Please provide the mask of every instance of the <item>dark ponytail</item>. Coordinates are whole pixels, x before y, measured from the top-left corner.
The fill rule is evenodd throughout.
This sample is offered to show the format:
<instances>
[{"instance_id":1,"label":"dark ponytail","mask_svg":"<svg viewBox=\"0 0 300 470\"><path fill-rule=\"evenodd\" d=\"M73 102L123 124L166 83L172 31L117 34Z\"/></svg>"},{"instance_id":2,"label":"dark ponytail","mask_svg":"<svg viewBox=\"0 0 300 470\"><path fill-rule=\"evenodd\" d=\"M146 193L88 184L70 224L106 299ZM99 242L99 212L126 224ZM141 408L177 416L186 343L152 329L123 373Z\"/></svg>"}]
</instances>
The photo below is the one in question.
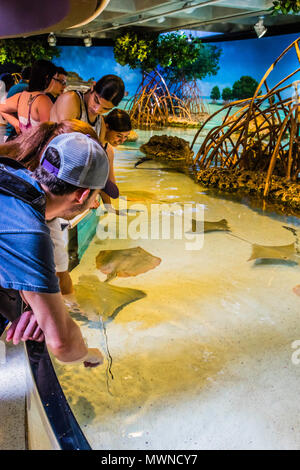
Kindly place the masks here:
<instances>
[{"instance_id":1,"label":"dark ponytail","mask_svg":"<svg viewBox=\"0 0 300 470\"><path fill-rule=\"evenodd\" d=\"M115 106L117 106L124 96L125 88L123 80L119 77L115 75L105 75L98 81L94 87L94 91L101 97L110 102Z\"/></svg>"},{"instance_id":2,"label":"dark ponytail","mask_svg":"<svg viewBox=\"0 0 300 470\"><path fill-rule=\"evenodd\" d=\"M132 128L130 117L128 113L121 109L115 109L105 116L103 116L106 124L108 125L109 129L118 132L126 132L131 130Z\"/></svg>"},{"instance_id":3,"label":"dark ponytail","mask_svg":"<svg viewBox=\"0 0 300 470\"><path fill-rule=\"evenodd\" d=\"M49 85L52 78L55 74L57 69L55 65L51 62L47 60L41 59L38 60L32 65L28 89L29 92L38 91L44 91Z\"/></svg>"}]
</instances>

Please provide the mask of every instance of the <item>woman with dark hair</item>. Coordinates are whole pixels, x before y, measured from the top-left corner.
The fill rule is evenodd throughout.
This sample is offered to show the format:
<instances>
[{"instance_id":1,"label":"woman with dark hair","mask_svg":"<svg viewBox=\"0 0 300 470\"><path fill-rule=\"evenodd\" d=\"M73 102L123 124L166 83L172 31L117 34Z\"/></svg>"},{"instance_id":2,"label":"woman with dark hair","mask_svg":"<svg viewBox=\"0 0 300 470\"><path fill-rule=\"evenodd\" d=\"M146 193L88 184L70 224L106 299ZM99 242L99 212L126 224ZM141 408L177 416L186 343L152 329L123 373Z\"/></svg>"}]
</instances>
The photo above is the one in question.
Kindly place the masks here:
<instances>
[{"instance_id":1,"label":"woman with dark hair","mask_svg":"<svg viewBox=\"0 0 300 470\"><path fill-rule=\"evenodd\" d=\"M13 140L0 145L0 156L6 156L15 159L24 165L28 170L33 171L39 166L40 157L48 143L55 137L61 134L75 132L80 132L91 136L90 137L96 140L99 140L94 130L89 125L78 120L67 120L59 123L49 122L49 121L41 123L26 133L19 135Z\"/></svg>"},{"instance_id":2,"label":"woman with dark hair","mask_svg":"<svg viewBox=\"0 0 300 470\"><path fill-rule=\"evenodd\" d=\"M71 91L61 94L53 106L50 116L51 120L57 122L68 119L77 119L86 122L92 126L99 137L101 142L103 142L105 131L104 121L101 115L106 113L119 104L124 95L125 89L123 81L121 78L115 75L105 75L89 90L85 93L78 91Z\"/></svg>"},{"instance_id":3,"label":"woman with dark hair","mask_svg":"<svg viewBox=\"0 0 300 470\"><path fill-rule=\"evenodd\" d=\"M7 94L10 89L14 83L14 80L11 74L7 73L3 73L0 77L0 104L5 103L5 102L7 98ZM5 138L7 121L0 115L0 144L5 141Z\"/></svg>"},{"instance_id":4,"label":"woman with dark hair","mask_svg":"<svg viewBox=\"0 0 300 470\"><path fill-rule=\"evenodd\" d=\"M105 128L105 132L102 141L102 143L107 153L110 165L109 179L115 183L116 183L114 171L114 152L113 148L118 146L126 141L132 129L132 126L129 114L121 109L114 109L108 114L104 117ZM101 197L108 211L113 212L120 213L112 207L110 198L107 194L100 191Z\"/></svg>"},{"instance_id":5,"label":"woman with dark hair","mask_svg":"<svg viewBox=\"0 0 300 470\"><path fill-rule=\"evenodd\" d=\"M0 113L9 123L13 125L18 133L23 132L33 127L38 125L42 122L49 120L52 103L49 97L45 95L44 91L48 86L52 78L56 72L56 67L52 62L42 59L35 62L32 67L29 81L28 90L18 93L7 99L5 103L0 105Z\"/></svg>"}]
</instances>

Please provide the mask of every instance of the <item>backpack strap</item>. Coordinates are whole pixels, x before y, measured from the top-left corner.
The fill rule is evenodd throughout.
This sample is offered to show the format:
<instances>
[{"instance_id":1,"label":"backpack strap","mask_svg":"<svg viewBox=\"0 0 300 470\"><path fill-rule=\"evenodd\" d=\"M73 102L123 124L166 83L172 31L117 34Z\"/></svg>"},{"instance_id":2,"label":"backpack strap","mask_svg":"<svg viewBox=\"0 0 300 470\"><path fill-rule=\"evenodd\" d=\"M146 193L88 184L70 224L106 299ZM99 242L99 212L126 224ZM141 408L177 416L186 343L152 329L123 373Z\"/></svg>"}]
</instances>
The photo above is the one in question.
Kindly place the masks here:
<instances>
[{"instance_id":1,"label":"backpack strap","mask_svg":"<svg viewBox=\"0 0 300 470\"><path fill-rule=\"evenodd\" d=\"M25 167L18 162L14 160L7 157L0 157L0 193L11 196L21 200L26 203L30 205L44 216L45 215L46 199L46 195L38 191L35 187L25 180L14 174L8 171L6 167L8 166L15 169L25 169Z\"/></svg>"}]
</instances>

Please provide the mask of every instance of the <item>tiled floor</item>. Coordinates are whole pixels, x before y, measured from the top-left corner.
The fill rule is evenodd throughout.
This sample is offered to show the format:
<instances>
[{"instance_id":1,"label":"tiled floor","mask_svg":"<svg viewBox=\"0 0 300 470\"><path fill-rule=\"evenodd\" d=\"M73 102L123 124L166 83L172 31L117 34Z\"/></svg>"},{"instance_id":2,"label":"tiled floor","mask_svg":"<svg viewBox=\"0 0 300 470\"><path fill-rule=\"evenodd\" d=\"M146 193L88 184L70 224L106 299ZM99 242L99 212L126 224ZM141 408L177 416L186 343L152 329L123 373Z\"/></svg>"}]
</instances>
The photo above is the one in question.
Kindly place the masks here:
<instances>
[{"instance_id":1,"label":"tiled floor","mask_svg":"<svg viewBox=\"0 0 300 470\"><path fill-rule=\"evenodd\" d=\"M22 450L26 449L25 432L25 406L26 384L24 352L23 343L16 346L5 343L2 336L0 339L0 450Z\"/></svg>"}]
</instances>

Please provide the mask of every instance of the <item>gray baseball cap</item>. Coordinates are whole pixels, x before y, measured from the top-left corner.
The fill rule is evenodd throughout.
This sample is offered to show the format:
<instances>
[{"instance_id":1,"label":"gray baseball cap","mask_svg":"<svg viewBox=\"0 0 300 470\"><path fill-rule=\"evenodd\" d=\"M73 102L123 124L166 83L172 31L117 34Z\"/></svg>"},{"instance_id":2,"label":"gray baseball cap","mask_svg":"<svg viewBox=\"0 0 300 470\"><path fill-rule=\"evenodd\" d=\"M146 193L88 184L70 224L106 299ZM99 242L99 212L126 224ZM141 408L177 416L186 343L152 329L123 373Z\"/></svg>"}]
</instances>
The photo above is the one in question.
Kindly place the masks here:
<instances>
[{"instance_id":1,"label":"gray baseball cap","mask_svg":"<svg viewBox=\"0 0 300 470\"><path fill-rule=\"evenodd\" d=\"M88 135L77 132L72 132L58 135L49 142L41 157L40 163L43 168L50 173L56 175L59 179L78 187L94 189L101 189L111 197L116 199L119 195L118 187L113 182L108 179L109 171L109 161L106 153L101 145ZM48 148L53 148L58 152L60 159L60 167L58 168L48 161L45 155Z\"/></svg>"}]
</instances>

